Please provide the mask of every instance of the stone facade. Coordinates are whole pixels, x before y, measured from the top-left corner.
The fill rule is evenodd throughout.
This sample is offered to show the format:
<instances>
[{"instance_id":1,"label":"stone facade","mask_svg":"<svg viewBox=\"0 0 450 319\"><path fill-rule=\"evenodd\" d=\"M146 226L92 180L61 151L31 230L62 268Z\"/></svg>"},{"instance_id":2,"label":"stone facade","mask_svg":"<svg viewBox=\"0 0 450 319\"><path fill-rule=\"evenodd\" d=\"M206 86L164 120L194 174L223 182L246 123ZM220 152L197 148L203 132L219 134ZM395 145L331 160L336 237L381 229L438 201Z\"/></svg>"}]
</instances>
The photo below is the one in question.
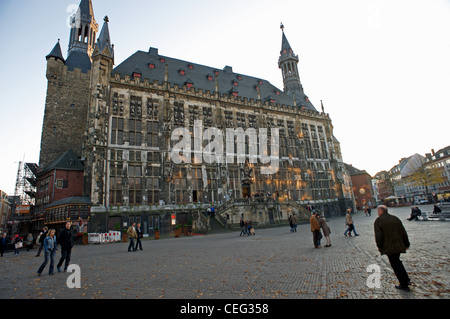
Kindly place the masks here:
<instances>
[{"instance_id":1,"label":"stone facade","mask_svg":"<svg viewBox=\"0 0 450 319\"><path fill-rule=\"evenodd\" d=\"M48 58L48 72L49 85L43 129L41 152L42 163L69 147L84 160L84 195L91 199L98 213L102 212L110 217L109 226L137 221L145 222L144 232L156 226L170 227L173 223L172 212L176 212L175 224L190 219L200 228L211 227L203 215L207 206L216 205L218 223L238 223L240 216L251 216L259 223L286 221L291 212L304 210L307 205L321 209L327 215L343 214L346 208L353 206L348 177L343 164L339 143L333 134L333 125L328 114L316 110L303 91L297 67L298 59L290 47L283 30L282 49L279 62L285 86L284 91L278 90L267 81L234 73L229 65L222 70L161 56L154 47L147 52L139 51L114 69L114 48L111 43L108 26L109 20L105 18L103 28L92 51L88 52L92 67L84 74L80 70L68 71L62 58ZM202 123L201 133L206 134L208 129L215 128L223 132L223 139L227 129L256 130L278 128L279 132L279 150L275 153L272 147L266 151L279 160L279 170L274 174L263 174L262 152L254 162L248 151L257 144L250 139L245 142L245 154L234 151L232 160L207 162L204 153L192 153L180 163L174 162L172 150L177 141L171 139L175 128L184 128L192 135L187 137L203 151L208 143L196 134L195 123ZM238 162L237 157L245 155L245 161ZM68 128L64 134L56 135L63 128ZM224 141L222 156L226 154Z\"/></svg>"},{"instance_id":2,"label":"stone facade","mask_svg":"<svg viewBox=\"0 0 450 319\"><path fill-rule=\"evenodd\" d=\"M63 61L51 57L47 59L47 78L48 82L45 109L42 131L41 146L39 165L44 166L48 164L67 150L71 149L80 157L86 129L86 122L90 91L90 72L82 73L80 69L69 71L67 66L65 66Z\"/></svg>"}]
</instances>

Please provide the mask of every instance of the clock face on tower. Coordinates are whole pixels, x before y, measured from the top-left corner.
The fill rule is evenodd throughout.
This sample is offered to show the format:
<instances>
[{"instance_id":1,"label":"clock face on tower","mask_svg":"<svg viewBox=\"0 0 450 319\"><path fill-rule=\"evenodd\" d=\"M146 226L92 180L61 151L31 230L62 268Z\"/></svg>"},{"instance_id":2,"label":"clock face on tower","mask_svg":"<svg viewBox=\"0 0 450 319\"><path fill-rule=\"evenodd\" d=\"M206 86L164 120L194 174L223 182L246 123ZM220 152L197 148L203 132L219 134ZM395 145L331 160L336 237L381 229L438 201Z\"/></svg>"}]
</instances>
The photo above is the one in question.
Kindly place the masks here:
<instances>
[{"instance_id":1,"label":"clock face on tower","mask_svg":"<svg viewBox=\"0 0 450 319\"><path fill-rule=\"evenodd\" d=\"M359 191L361 195L364 195L366 191L365 190L364 188L360 188Z\"/></svg>"}]
</instances>

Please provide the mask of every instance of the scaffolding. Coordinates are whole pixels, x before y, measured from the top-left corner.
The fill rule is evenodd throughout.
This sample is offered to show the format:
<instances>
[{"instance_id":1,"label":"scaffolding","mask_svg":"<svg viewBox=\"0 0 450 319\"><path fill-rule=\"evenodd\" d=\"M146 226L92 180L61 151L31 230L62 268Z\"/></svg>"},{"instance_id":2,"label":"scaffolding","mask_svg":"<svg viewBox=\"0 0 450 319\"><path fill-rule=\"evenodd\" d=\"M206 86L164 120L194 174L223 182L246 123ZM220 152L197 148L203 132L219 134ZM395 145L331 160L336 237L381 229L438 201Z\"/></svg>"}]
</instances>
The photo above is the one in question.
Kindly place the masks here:
<instances>
[{"instance_id":1,"label":"scaffolding","mask_svg":"<svg viewBox=\"0 0 450 319\"><path fill-rule=\"evenodd\" d=\"M38 165L34 163L19 162L16 181L14 197L20 197L20 201L21 205L28 205L33 206L35 205L36 191L36 185L37 187L36 178L36 173Z\"/></svg>"},{"instance_id":2,"label":"scaffolding","mask_svg":"<svg viewBox=\"0 0 450 319\"><path fill-rule=\"evenodd\" d=\"M31 222L34 216L34 210L36 195L36 188L37 184L36 179L36 174L38 165L33 163L26 163L21 161L19 162L15 186L14 196L10 196L11 206L11 214L8 223L10 234L15 234L22 233L26 230L29 233L31 226Z\"/></svg>"}]
</instances>

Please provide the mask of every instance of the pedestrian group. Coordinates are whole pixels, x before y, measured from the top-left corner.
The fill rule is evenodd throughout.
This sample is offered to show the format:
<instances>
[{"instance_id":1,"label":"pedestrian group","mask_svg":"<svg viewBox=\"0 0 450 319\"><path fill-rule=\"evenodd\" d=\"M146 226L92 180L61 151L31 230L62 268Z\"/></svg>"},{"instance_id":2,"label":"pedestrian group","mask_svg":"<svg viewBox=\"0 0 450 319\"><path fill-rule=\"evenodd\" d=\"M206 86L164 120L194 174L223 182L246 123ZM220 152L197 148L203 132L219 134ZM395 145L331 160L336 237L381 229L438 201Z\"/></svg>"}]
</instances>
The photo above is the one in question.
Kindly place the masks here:
<instances>
[{"instance_id":1,"label":"pedestrian group","mask_svg":"<svg viewBox=\"0 0 450 319\"><path fill-rule=\"evenodd\" d=\"M54 275L55 259L56 253L58 249L58 243L61 247L61 256L56 267L57 271L61 273L61 267L64 263L64 272L66 272L70 263L71 257L71 252L75 241L75 237L71 222L66 222L64 229L56 237L56 230L45 227L39 236L38 241L40 245L36 257L40 256L40 252L44 251L44 261L39 268L37 272L38 276L40 276L49 262L50 262L49 269L49 275Z\"/></svg>"},{"instance_id":2,"label":"pedestrian group","mask_svg":"<svg viewBox=\"0 0 450 319\"><path fill-rule=\"evenodd\" d=\"M410 243L405 229L400 219L395 216L389 214L386 206L382 205L377 208L378 217L374 223L375 242L380 253L387 256L391 266L400 284L394 287L401 290L409 291L410 279L400 259L400 255L410 248ZM56 268L59 273L64 263L64 272L66 272L70 263L71 257L71 251L74 245L75 237L71 222L67 222L64 228L57 237L54 229L49 229L45 226L37 239L39 246L36 257L39 257L41 252L44 251L44 261L38 269L37 273L40 277L46 266L50 263L49 270L49 275L54 275L55 257L59 244L61 247L61 256ZM310 218L310 225L313 238L313 244L315 248L321 248L321 241L324 236L326 240L325 247L331 247L331 242L330 238L331 230L324 217L319 214L316 210L312 210L312 214ZM127 233L130 240L128 251L143 250L141 240L143 234L140 223L136 224L134 223L128 228ZM346 210L345 225L346 229L343 235L351 237L352 231L356 237L357 235L351 214L350 208ZM241 217L240 220L241 231L240 236L245 235L249 236L255 234L254 228L251 219L245 220ZM13 240L15 255L19 254L19 249L23 247L23 240L16 234ZM294 214L289 217L290 229L291 232L296 232L298 220ZM2 257L7 244L6 233L3 233L0 239L0 253ZM33 237L30 233L24 242L28 249L32 247ZM418 214L412 210L410 221Z\"/></svg>"},{"instance_id":3,"label":"pedestrian group","mask_svg":"<svg viewBox=\"0 0 450 319\"><path fill-rule=\"evenodd\" d=\"M139 250L143 250L142 245L141 239L143 236L143 234L140 223L137 224L133 222L131 226L128 228L127 233L129 240L130 240L128 248L128 252L137 251L139 246ZM135 242L136 239L136 244Z\"/></svg>"},{"instance_id":4,"label":"pedestrian group","mask_svg":"<svg viewBox=\"0 0 450 319\"><path fill-rule=\"evenodd\" d=\"M250 218L248 220L244 220L241 216L240 221L240 227L241 229L240 236L245 235L249 236L254 235L252 236L256 235L253 225L253 224Z\"/></svg>"},{"instance_id":5,"label":"pedestrian group","mask_svg":"<svg viewBox=\"0 0 450 319\"><path fill-rule=\"evenodd\" d=\"M321 241L324 236L326 240L326 244L323 246L325 247L331 247L331 237L330 239L331 230L327 223L325 217L321 216L319 212L313 210L311 215L310 220L311 231L313 235L313 244L315 248L321 248ZM321 228L323 232L323 234L322 235Z\"/></svg>"}]
</instances>

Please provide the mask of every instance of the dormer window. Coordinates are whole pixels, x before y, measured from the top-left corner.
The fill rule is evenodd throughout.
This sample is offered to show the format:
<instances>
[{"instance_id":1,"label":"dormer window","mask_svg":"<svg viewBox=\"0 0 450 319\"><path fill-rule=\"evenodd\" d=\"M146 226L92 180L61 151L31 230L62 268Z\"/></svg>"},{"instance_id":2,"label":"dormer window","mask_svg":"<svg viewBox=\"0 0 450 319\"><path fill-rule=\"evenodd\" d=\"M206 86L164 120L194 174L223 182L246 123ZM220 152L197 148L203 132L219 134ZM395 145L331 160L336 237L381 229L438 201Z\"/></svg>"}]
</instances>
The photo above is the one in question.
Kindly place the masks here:
<instances>
[{"instance_id":1,"label":"dormer window","mask_svg":"<svg viewBox=\"0 0 450 319\"><path fill-rule=\"evenodd\" d=\"M132 77L135 78L141 78L142 73L139 68L135 68L132 74Z\"/></svg>"},{"instance_id":2,"label":"dormer window","mask_svg":"<svg viewBox=\"0 0 450 319\"><path fill-rule=\"evenodd\" d=\"M194 84L192 80L191 79L187 79L187 82L186 80L185 84L187 88L187 89L191 89L192 88Z\"/></svg>"},{"instance_id":3,"label":"dormer window","mask_svg":"<svg viewBox=\"0 0 450 319\"><path fill-rule=\"evenodd\" d=\"M208 74L207 77L207 78L209 81L213 81L213 76Z\"/></svg>"},{"instance_id":4,"label":"dormer window","mask_svg":"<svg viewBox=\"0 0 450 319\"><path fill-rule=\"evenodd\" d=\"M270 95L266 98L266 101L271 103L275 103L275 99Z\"/></svg>"},{"instance_id":5,"label":"dormer window","mask_svg":"<svg viewBox=\"0 0 450 319\"><path fill-rule=\"evenodd\" d=\"M151 69L155 69L155 64L153 63L149 63L149 68Z\"/></svg>"},{"instance_id":6,"label":"dormer window","mask_svg":"<svg viewBox=\"0 0 450 319\"><path fill-rule=\"evenodd\" d=\"M233 95L236 99L238 96L238 92L236 88L235 90L234 86L229 92L230 95Z\"/></svg>"},{"instance_id":7,"label":"dormer window","mask_svg":"<svg viewBox=\"0 0 450 319\"><path fill-rule=\"evenodd\" d=\"M263 84L263 81L262 80L258 80L258 84L261 85Z\"/></svg>"},{"instance_id":8,"label":"dormer window","mask_svg":"<svg viewBox=\"0 0 450 319\"><path fill-rule=\"evenodd\" d=\"M189 64L188 67L191 71L192 70L194 69L194 66L191 64Z\"/></svg>"},{"instance_id":9,"label":"dormer window","mask_svg":"<svg viewBox=\"0 0 450 319\"><path fill-rule=\"evenodd\" d=\"M232 82L234 87L237 87L238 86L238 82L234 80Z\"/></svg>"},{"instance_id":10,"label":"dormer window","mask_svg":"<svg viewBox=\"0 0 450 319\"><path fill-rule=\"evenodd\" d=\"M277 91L274 93L279 96L281 94L279 93L281 92Z\"/></svg>"},{"instance_id":11,"label":"dormer window","mask_svg":"<svg viewBox=\"0 0 450 319\"><path fill-rule=\"evenodd\" d=\"M215 75L219 75L219 71L217 70L215 70L214 73Z\"/></svg>"},{"instance_id":12,"label":"dormer window","mask_svg":"<svg viewBox=\"0 0 450 319\"><path fill-rule=\"evenodd\" d=\"M180 69L179 72L180 75L185 75L186 74L184 69Z\"/></svg>"},{"instance_id":13,"label":"dormer window","mask_svg":"<svg viewBox=\"0 0 450 319\"><path fill-rule=\"evenodd\" d=\"M238 75L237 78L240 82L242 80L242 76Z\"/></svg>"},{"instance_id":14,"label":"dormer window","mask_svg":"<svg viewBox=\"0 0 450 319\"><path fill-rule=\"evenodd\" d=\"M161 63L165 63L165 59L164 58L160 58L160 61Z\"/></svg>"}]
</instances>

